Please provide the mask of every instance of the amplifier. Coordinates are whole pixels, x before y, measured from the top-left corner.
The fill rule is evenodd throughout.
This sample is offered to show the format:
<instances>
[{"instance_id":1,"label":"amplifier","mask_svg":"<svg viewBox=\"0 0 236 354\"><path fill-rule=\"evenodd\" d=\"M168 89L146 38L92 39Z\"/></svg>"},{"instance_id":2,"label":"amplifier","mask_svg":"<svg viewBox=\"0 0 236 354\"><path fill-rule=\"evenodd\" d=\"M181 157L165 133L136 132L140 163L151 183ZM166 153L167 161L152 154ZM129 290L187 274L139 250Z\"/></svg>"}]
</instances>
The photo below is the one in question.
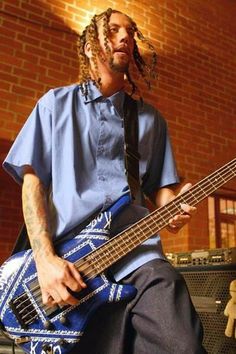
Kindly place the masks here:
<instances>
[{"instance_id":1,"label":"amplifier","mask_svg":"<svg viewBox=\"0 0 236 354\"><path fill-rule=\"evenodd\" d=\"M230 298L229 290L229 286L232 280L236 280L236 263L230 262L220 265L218 261L218 265L207 265L201 266L197 265L176 267L184 277L188 287L192 301L201 319L204 330L204 346L208 353L209 354L236 354L236 339L227 337L224 334L228 319L224 314L224 310Z\"/></svg>"},{"instance_id":2,"label":"amplifier","mask_svg":"<svg viewBox=\"0 0 236 354\"><path fill-rule=\"evenodd\" d=\"M166 253L167 258L171 264L177 267L196 266L207 266L211 265L213 266L221 264L221 265L230 264L236 264L236 246L231 248L226 248L195 250L195 251L176 253Z\"/></svg>"}]
</instances>

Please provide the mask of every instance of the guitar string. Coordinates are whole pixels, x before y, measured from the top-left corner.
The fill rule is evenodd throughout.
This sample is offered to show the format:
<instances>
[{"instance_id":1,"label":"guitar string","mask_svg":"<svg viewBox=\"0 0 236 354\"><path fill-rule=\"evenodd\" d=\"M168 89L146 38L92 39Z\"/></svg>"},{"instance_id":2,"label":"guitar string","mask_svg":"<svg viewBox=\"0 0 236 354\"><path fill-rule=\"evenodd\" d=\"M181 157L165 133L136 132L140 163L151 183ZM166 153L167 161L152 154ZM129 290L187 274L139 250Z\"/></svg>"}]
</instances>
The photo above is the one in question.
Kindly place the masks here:
<instances>
[{"instance_id":1,"label":"guitar string","mask_svg":"<svg viewBox=\"0 0 236 354\"><path fill-rule=\"evenodd\" d=\"M226 175L228 174L227 170L224 176L222 175L220 176L221 180L219 180L219 176L218 175L217 183L214 184L216 185L209 185L209 182L212 183L210 179L208 177L208 181L204 181L207 182L209 186L208 194L209 196L209 192L210 192L218 188L218 187L226 182L224 178L227 177L228 180L229 176ZM188 202L191 200L192 196L198 204L200 200L194 196L191 195L184 198L183 199L183 195L181 195L179 199L180 199L180 202ZM202 191L203 184L204 183L200 184L202 185L200 185L194 187L198 187L194 189L198 189L198 194L200 191L201 198L204 199L205 197L203 189ZM102 267L103 267L107 268L108 264L107 266L106 259L104 262L104 254L103 252ZM177 207L177 211L180 207L176 206L176 200L172 202L174 204L170 206L173 207L174 205L174 207L175 211ZM154 220L152 220L152 225L154 222L154 226L157 227L158 227L158 223ZM145 228L144 226L143 228L145 232L145 229L150 229L150 226L145 224ZM235 174L234 173L232 174L230 170L230 179L232 176L233 178ZM139 228L143 233L142 227L139 226L139 224L137 224ZM138 241L138 245L140 242L140 238L137 239L133 241ZM136 235L135 231L132 231L135 237L136 237ZM87 268L88 269L92 266L89 264ZM101 267L99 264L99 273L101 268ZM100 257L97 254L96 259ZM89 273L86 273L88 278L89 274ZM113 263L113 259L112 262L110 259L110 263ZM169 213L169 210L167 210L167 213ZM124 238L123 242L125 240L125 236ZM109 247L107 246L107 244L105 248ZM127 236L127 232L125 232L126 234ZM122 233L123 235L124 237L124 233ZM127 253L125 250L125 254ZM152 230L151 230L152 232L154 231ZM223 178L223 183L222 181ZM128 236L129 238L129 233Z\"/></svg>"},{"instance_id":2,"label":"guitar string","mask_svg":"<svg viewBox=\"0 0 236 354\"><path fill-rule=\"evenodd\" d=\"M106 263L106 261L104 264L104 258L104 254L102 255L103 257L103 268L104 266ZM144 231L142 229L138 224L139 229L141 229L140 231ZM35 290L38 289L36 290L40 289L38 285L35 289ZM197 201L198 203L198 201L199 200L194 197ZM169 211L168 209L168 213L172 213ZM149 226L148 225L144 225L147 226L149 229ZM157 226L156 223L155 221L155 226ZM88 269L90 267L90 263L89 265ZM26 308L30 306L29 304ZM210 180L209 177L208 180ZM214 188L216 188L215 185ZM152 223L154 221L153 219ZM199 185L198 187L200 187ZM126 251L125 253L127 253ZM191 199L191 196L190 197ZM176 208L176 205L175 206ZM178 211L178 208L177 209ZM129 238L129 235L128 236ZM138 240L139 242L139 239ZM94 270L93 271L94 273ZM21 304L22 306L22 303Z\"/></svg>"},{"instance_id":3,"label":"guitar string","mask_svg":"<svg viewBox=\"0 0 236 354\"><path fill-rule=\"evenodd\" d=\"M179 209L176 205L174 205L175 209L177 208L177 210ZM152 222L154 222L155 225L156 227L156 221L152 220ZM104 254L102 256L103 256L103 259L102 259L104 264ZM89 266L87 268L91 268L91 265L89 264ZM168 213L172 213L169 210L167 211ZM201 186L200 185L197 186L199 188L200 187L201 188ZM199 200L194 197L197 200L197 202L199 202ZM141 227L138 225L139 229L141 229ZM144 225L147 226L146 228L148 227L149 228L149 226L148 225ZM37 289L39 289L39 286L36 287ZM215 188L218 188L214 186L214 190ZM173 217L173 215L171 214L171 217ZM216 171L215 174L219 171ZM94 269L91 271L94 272ZM221 185L221 181L217 181L220 182ZM207 179L210 180L210 178ZM191 199L191 196L190 196L190 199ZM127 234L127 231L125 232ZM125 255L127 252L125 252ZM75 262L75 265L77 262ZM182 197L182 195L180 197ZM186 201L184 200L184 202ZM89 273L87 273L89 275ZM210 189L210 190L212 190ZM128 236L129 237L129 235ZM97 259L97 257L96 258ZM81 260L80 261L81 262ZM99 267L99 268L101 268ZM85 268L85 269L87 269ZM226 173L227 174L227 173ZM225 177L225 176L224 176ZM222 177L223 178L223 177ZM225 181L224 181L225 182ZM212 188L212 187L211 187ZM150 216L150 215L149 215ZM164 216L165 217L165 216ZM142 230L141 230L142 231ZM96 251L95 251L96 252ZM119 254L119 253L118 254ZM99 255L98 256L99 256ZM106 264L106 263L105 263ZM104 266L104 265L103 266ZM36 289L35 290L36 290Z\"/></svg>"},{"instance_id":4,"label":"guitar string","mask_svg":"<svg viewBox=\"0 0 236 354\"><path fill-rule=\"evenodd\" d=\"M103 261L102 259L103 263L100 267L99 265L99 273L100 271L102 269L100 268L105 266L105 268L107 267L106 260L106 259L104 261L104 250L106 253L105 252L105 257L107 257L107 253L109 253L110 256L110 254L108 246L104 249L103 247L103 255L102 253ZM183 211L181 210L183 209L177 207L175 201L174 204L175 209ZM196 198L194 194L193 197L195 200L195 201L199 202L199 199ZM173 216L170 211L170 209L167 209L167 212L171 214L170 215L172 218ZM140 231L140 228L142 232L142 227L140 227L140 224L137 225ZM156 223L155 219L153 222L154 222L156 226L160 226ZM122 253L125 254L128 252L122 250ZM186 202L186 198L183 200L179 202ZM97 254L95 259L99 258L99 254ZM149 225L145 225L147 230L147 227L150 228ZM126 236L130 237L129 236L129 235L126 231ZM110 257L110 263L112 263L113 263L113 259L112 262ZM124 238L124 242L126 243L126 238ZM219 181L220 184L222 184L222 182L223 181ZM215 184L213 189L217 188L216 187ZM162 216L160 212L158 216ZM140 242L138 238L138 240L138 245ZM93 268L92 273L94 273L94 269ZM120 254L118 251L118 255L120 256ZM192 195L191 197L190 195L190 201L191 199ZM164 215L164 219L165 217L167 215ZM88 277L88 275L90 274L86 273ZM225 183L225 179L223 182L224 183ZM212 187L209 189L212 190ZM133 233L135 233L134 231L133 229ZM113 258L114 259L115 259L114 255ZM181 198L183 199L182 195ZM152 230L151 230L152 232L154 231ZM199 185L198 188L199 190ZM200 188L202 187L201 185ZM225 175L224 177L226 177ZM161 226L163 226L162 224ZM227 173L226 174L227 176ZM132 239L131 240L132 242Z\"/></svg>"},{"instance_id":5,"label":"guitar string","mask_svg":"<svg viewBox=\"0 0 236 354\"><path fill-rule=\"evenodd\" d=\"M169 209L168 207L167 211L167 212L164 211L163 216L161 214L162 211L156 210L152 213L148 215L152 221L151 225L155 224L154 225L155 229L159 225L156 220L152 220L152 214L154 213L156 217L156 218L160 216L164 219L165 218L170 214L171 217L174 217L172 208L175 211L183 211L180 207L176 205L176 199L179 199L181 203L184 202L188 203L191 201L191 197L195 199L195 203L197 203L201 200L198 200L195 196L191 196L191 192L195 193L194 189L198 190L197 192L204 197L202 199L206 198L203 196L204 192L202 188L206 183L208 184L213 182L210 180L214 178L212 177L217 177L221 169L222 169L228 166L226 165L220 169L216 171L212 174L201 181L192 187L192 189L185 192L190 194L190 196L186 196L185 193L184 193L168 204L171 204ZM215 190L221 185L228 182L224 180L224 177L231 178L233 178L235 174L231 171L226 171L225 176L224 174L219 177L223 179L223 181L218 179L214 182L215 184L211 186L209 184L209 190ZM144 233L144 231L149 230L154 233L157 232L149 229L154 226L147 225L145 220L143 221L140 223L140 221L137 225L133 225L132 228L133 230L133 227L138 227L140 231ZM131 230L132 231L134 235L129 235L130 230L123 231L121 236L120 234L111 240L112 242L114 247L115 244L115 248L117 248L116 242L119 240L115 239L119 236L121 238L125 233L128 238L135 236L136 237L137 237L135 231ZM102 266L100 264L99 267L100 270L103 267L107 268L106 263L106 259L104 263L104 252L101 256ZM91 270L86 273L86 276L89 280L91 277L91 275L94 276L94 269ZM31 289L34 294L35 290L40 290L39 284L38 284L33 288ZM106 245L102 245L103 250L102 251L110 246L110 242L109 241L109 246L105 244ZM75 265L82 262L83 258L76 262L75 261ZM89 262L87 268L87 270L91 269L91 265ZM125 237L122 241L126 244L125 246L127 247L127 240L126 242ZM46 305L42 305L45 310L49 309ZM94 251L94 253L99 253L98 251L101 249L99 248ZM229 177L227 174L229 172L234 174ZM96 255L96 261L100 256L100 254ZM142 222L146 225L144 226L139 226ZM136 238L134 241L135 242L139 241L141 240ZM236 159L232 161L227 164L230 164L236 160ZM160 225L161 229L165 225ZM164 208L167 208L167 206L165 206L160 209ZM122 253L127 254L125 253L128 253L123 251ZM86 267L85 266L84 272L86 271ZM120 255L119 251L117 255ZM113 260L109 264L114 262ZM156 215L158 213L159 211L159 215ZM133 242L133 238L131 241ZM135 244L135 248L136 247L136 243ZM206 195L209 195L209 191L208 194ZM107 251L106 249L105 252ZM105 257L107 256L106 254Z\"/></svg>"},{"instance_id":6,"label":"guitar string","mask_svg":"<svg viewBox=\"0 0 236 354\"><path fill-rule=\"evenodd\" d=\"M200 185L195 186L197 190L198 188L198 193L200 193L201 197L201 199L197 199L195 194L194 196L190 195L191 196L187 196L183 194L178 197L178 201L176 199L171 202L171 207L167 209L167 213L164 209L168 207L166 206L162 207L164 212L162 213L162 210L157 210L154 212L155 216L155 219L157 219L161 216L163 218L162 224L158 225L157 220L153 220L152 221L152 225L150 222L143 227L142 227L141 223L146 223L145 217L144 221L139 222L131 227L131 233L132 231L135 235L135 226L136 226L140 229L136 231L145 231L148 229L153 227L153 223L155 227L161 226L159 227L163 228L165 226L163 223L168 224L164 219L168 216L169 212L173 218L173 208L175 212L176 211L180 210L179 211L183 212L183 210L179 207L181 206L176 205L176 201L181 203L189 203L193 205L194 201L192 197L198 202L205 198L206 194L202 189L202 184ZM218 187L226 182L224 178L226 177L229 178L229 176L227 176L228 171L220 178L224 180L223 181L218 178L217 183L214 181L215 185L209 186L207 194L208 195L210 194L209 191L211 192L218 188ZM115 249L116 246L115 243L119 243L120 245L120 240L117 240L116 237L111 240ZM111 246L106 244L102 246L102 251L106 251L105 249ZM130 230L128 229L122 233L123 237L124 233L129 237L129 234ZM230 178L234 177L236 174L230 171ZM93 252L95 253L99 253L100 249L98 247L98 249ZM152 219L153 214L152 216L150 213L147 217L148 218ZM93 256L95 257L97 261L98 254L97 254ZM152 229L150 231L154 233L157 232ZM204 181L206 182L211 183L213 182L211 181ZM126 254L127 252L122 250L122 252ZM192 193L194 188L193 187L190 194ZM120 235L117 235L117 239ZM164 214L165 215L161 215L161 213ZM159 215L155 215L158 214L159 212ZM214 178L216 177L215 175ZM125 236L124 239L125 241Z\"/></svg>"}]
</instances>

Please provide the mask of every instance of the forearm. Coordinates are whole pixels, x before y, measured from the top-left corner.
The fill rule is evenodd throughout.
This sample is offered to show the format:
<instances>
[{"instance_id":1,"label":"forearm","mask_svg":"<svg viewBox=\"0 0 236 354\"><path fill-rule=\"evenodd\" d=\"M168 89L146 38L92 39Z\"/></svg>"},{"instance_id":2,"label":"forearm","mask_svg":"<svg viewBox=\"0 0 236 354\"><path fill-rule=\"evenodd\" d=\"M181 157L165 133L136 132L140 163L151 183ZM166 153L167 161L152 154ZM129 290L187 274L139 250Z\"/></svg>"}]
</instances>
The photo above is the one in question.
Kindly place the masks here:
<instances>
[{"instance_id":1,"label":"forearm","mask_svg":"<svg viewBox=\"0 0 236 354\"><path fill-rule=\"evenodd\" d=\"M26 167L25 171L23 184L22 191L22 199L23 213L26 226L29 238L36 262L41 259L51 254L54 254L54 250L52 242L52 236L50 231L50 227L48 207L48 203L47 192L43 184L40 180L34 173L32 169Z\"/></svg>"},{"instance_id":2,"label":"forearm","mask_svg":"<svg viewBox=\"0 0 236 354\"><path fill-rule=\"evenodd\" d=\"M159 189L159 190L156 194L155 199L155 203L157 207L161 207L165 205L170 201L175 198L175 193L173 188L166 187Z\"/></svg>"},{"instance_id":3,"label":"forearm","mask_svg":"<svg viewBox=\"0 0 236 354\"><path fill-rule=\"evenodd\" d=\"M79 291L86 286L75 265L64 259L57 256L55 253L52 241L52 236L50 228L48 201L48 194L43 184L30 167L25 169L22 193L23 212L28 234L33 251L38 273L38 278L42 294L42 301L49 306L53 306L56 304L67 304L74 305L79 301L69 293L68 288L74 291Z\"/></svg>"}]
</instances>

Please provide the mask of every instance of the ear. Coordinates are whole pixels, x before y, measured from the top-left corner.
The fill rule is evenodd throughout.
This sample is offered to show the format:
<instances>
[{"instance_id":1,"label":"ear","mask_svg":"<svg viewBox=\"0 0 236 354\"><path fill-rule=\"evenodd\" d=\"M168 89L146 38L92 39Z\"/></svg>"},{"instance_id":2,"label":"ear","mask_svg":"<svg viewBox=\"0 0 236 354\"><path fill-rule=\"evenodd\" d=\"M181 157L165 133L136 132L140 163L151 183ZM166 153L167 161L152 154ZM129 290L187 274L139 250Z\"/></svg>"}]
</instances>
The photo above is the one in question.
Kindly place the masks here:
<instances>
[{"instance_id":1,"label":"ear","mask_svg":"<svg viewBox=\"0 0 236 354\"><path fill-rule=\"evenodd\" d=\"M89 41L85 43L84 48L84 52L86 56L90 59L91 59L92 55L91 45Z\"/></svg>"}]
</instances>

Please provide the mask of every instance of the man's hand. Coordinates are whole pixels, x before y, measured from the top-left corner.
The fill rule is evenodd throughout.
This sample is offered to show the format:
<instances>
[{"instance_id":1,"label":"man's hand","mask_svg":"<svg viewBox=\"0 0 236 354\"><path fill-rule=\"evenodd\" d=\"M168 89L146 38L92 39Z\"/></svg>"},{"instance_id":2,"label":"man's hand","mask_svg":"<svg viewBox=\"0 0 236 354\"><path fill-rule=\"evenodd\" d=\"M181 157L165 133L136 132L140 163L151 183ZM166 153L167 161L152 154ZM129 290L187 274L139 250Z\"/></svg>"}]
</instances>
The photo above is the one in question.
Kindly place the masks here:
<instances>
[{"instance_id":1,"label":"man's hand","mask_svg":"<svg viewBox=\"0 0 236 354\"><path fill-rule=\"evenodd\" d=\"M87 287L83 280L80 274L73 263L67 261L61 258L56 255L49 255L41 260L38 259L36 264L38 273L38 278L41 290L43 304L51 307L57 304L62 306L65 305L75 305L79 302L75 297L71 295L70 291L77 292Z\"/></svg>"},{"instance_id":2,"label":"man's hand","mask_svg":"<svg viewBox=\"0 0 236 354\"><path fill-rule=\"evenodd\" d=\"M50 214L48 204L48 191L34 171L31 166L25 166L22 193L23 212L26 225L38 273L39 284L42 292L42 300L44 304L50 307L56 304L63 305L67 304L74 305L78 302L76 298L71 295L70 291L77 292L86 287L76 267L71 263L57 256L55 253L52 237L50 222Z\"/></svg>"},{"instance_id":3,"label":"man's hand","mask_svg":"<svg viewBox=\"0 0 236 354\"><path fill-rule=\"evenodd\" d=\"M196 212L196 207L191 206L187 204L180 204L182 211L183 209L183 214L179 214L175 216L169 220L169 225L167 226L167 230L173 233L177 233L181 228L191 220L192 214L193 216ZM188 183L182 187L179 194L176 196L178 196L190 189L192 185L190 184L192 183Z\"/></svg>"}]
</instances>

